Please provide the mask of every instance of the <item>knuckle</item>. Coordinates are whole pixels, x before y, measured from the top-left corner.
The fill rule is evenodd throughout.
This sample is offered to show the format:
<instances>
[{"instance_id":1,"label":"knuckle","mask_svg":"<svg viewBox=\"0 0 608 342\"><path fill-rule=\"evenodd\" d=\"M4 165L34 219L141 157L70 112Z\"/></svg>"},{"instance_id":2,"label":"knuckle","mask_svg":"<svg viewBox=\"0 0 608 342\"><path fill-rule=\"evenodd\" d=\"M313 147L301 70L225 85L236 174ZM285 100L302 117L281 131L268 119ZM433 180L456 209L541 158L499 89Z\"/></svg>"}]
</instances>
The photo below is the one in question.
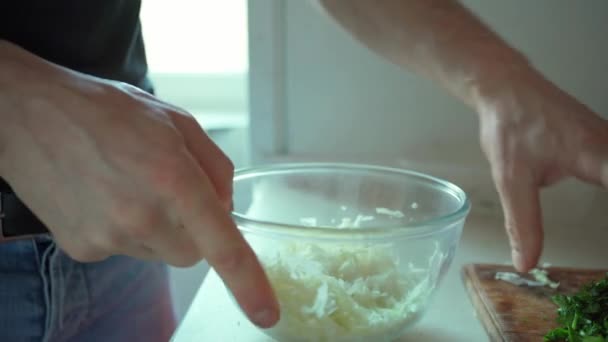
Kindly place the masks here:
<instances>
[{"instance_id":1,"label":"knuckle","mask_svg":"<svg viewBox=\"0 0 608 342\"><path fill-rule=\"evenodd\" d=\"M174 260L169 263L173 265L173 266L180 267L189 267L193 266L199 262L200 258L196 252L192 251L182 251Z\"/></svg>"},{"instance_id":2,"label":"knuckle","mask_svg":"<svg viewBox=\"0 0 608 342\"><path fill-rule=\"evenodd\" d=\"M101 92L103 96L110 100L114 102L118 101L122 106L125 106L131 110L135 103L132 93L133 86L124 82L114 81L104 81L101 86ZM114 122L119 125L120 122L119 117L122 115L116 115Z\"/></svg>"},{"instance_id":3,"label":"knuckle","mask_svg":"<svg viewBox=\"0 0 608 342\"><path fill-rule=\"evenodd\" d=\"M131 84L121 81L112 81L112 84L115 90L124 94L147 97L152 95L148 93L142 89Z\"/></svg>"}]
</instances>

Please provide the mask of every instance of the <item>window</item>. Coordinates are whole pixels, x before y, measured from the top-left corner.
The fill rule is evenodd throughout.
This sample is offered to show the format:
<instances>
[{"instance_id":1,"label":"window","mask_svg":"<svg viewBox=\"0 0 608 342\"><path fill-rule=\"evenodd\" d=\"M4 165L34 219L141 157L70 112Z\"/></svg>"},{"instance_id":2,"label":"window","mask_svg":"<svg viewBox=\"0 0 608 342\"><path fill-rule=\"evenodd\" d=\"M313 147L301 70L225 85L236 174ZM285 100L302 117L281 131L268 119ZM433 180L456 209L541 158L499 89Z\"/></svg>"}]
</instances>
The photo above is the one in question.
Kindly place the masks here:
<instances>
[{"instance_id":1,"label":"window","mask_svg":"<svg viewBox=\"0 0 608 342\"><path fill-rule=\"evenodd\" d=\"M191 112L206 129L221 128L228 126L241 126L246 123L247 101L246 81L248 68L247 37L247 0L143 0L141 14L142 25L151 77L159 97Z\"/></svg>"}]
</instances>

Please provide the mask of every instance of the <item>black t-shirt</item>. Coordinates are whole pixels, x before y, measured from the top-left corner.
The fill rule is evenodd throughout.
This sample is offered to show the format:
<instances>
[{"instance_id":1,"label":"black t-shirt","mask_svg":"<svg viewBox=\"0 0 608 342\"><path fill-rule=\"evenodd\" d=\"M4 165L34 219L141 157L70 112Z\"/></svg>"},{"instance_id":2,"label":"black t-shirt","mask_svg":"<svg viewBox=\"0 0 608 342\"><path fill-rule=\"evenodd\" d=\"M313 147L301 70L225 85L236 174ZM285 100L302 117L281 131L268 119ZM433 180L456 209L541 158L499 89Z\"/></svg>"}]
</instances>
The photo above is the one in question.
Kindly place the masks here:
<instances>
[{"instance_id":1,"label":"black t-shirt","mask_svg":"<svg viewBox=\"0 0 608 342\"><path fill-rule=\"evenodd\" d=\"M153 91L147 76L147 66L139 16L141 0L0 0L0 39L9 41L51 62L88 74L129 83L148 91ZM0 177L0 191L7 191L7 185Z\"/></svg>"}]
</instances>

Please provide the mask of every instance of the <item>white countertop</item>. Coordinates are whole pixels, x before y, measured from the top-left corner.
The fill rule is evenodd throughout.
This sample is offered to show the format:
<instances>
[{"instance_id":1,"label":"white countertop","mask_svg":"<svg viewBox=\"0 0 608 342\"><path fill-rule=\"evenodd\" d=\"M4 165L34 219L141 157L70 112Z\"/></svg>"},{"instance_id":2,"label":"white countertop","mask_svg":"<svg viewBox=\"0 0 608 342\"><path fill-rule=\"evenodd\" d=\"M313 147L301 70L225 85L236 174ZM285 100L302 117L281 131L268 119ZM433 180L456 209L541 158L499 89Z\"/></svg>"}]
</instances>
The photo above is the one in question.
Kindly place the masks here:
<instances>
[{"instance_id":1,"label":"white countertop","mask_svg":"<svg viewBox=\"0 0 608 342\"><path fill-rule=\"evenodd\" d=\"M426 314L421 321L410 330L398 341L487 341L487 337L481 325L476 318L460 277L460 270L464 264L473 262L494 263L506 263L510 257L506 236L502 227L501 219L495 215L477 215L472 214L466 224L459 249L451 267ZM554 265L596 268L605 268L608 264L608 250L605 246L608 239L608 210L605 192L598 194L592 204L583 204L590 210L576 210L572 207L574 213L580 213L577 218L563 219L557 213L563 214L570 209L565 207L547 220L545 248L543 260ZM200 288L188 312L174 336L173 341L178 342L211 341L268 342L273 341L258 330L241 314L229 299L223 285L215 272L210 271Z\"/></svg>"},{"instance_id":2,"label":"white countertop","mask_svg":"<svg viewBox=\"0 0 608 342\"><path fill-rule=\"evenodd\" d=\"M500 206L488 170L482 166L468 167L427 163L401 162L396 166L413 169L447 179L461 186L469 196L473 209L465 225L459 248L451 266L424 317L403 336L399 341L464 341L471 342L488 340L482 326L477 319L460 277L461 267L468 263L510 263L510 254L506 234L503 228ZM548 262L556 266L599 268L608 268L608 191L573 181L567 181L542 193L545 228L545 247L541 262ZM211 270L205 278L188 311L173 338L173 342L217 341L260 342L273 341L262 333L247 320L233 304L216 273Z\"/></svg>"}]
</instances>

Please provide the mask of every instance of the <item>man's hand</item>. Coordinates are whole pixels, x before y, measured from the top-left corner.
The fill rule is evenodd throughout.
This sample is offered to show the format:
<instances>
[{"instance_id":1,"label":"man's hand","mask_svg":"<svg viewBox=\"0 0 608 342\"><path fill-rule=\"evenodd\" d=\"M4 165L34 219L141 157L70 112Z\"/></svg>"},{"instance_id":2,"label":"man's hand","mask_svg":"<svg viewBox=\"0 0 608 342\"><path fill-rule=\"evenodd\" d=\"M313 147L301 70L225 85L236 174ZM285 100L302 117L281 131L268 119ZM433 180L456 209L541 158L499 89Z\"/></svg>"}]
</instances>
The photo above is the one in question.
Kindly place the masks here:
<instances>
[{"instance_id":1,"label":"man's hand","mask_svg":"<svg viewBox=\"0 0 608 342\"><path fill-rule=\"evenodd\" d=\"M528 69L510 74L507 78L501 77L489 78L487 84L480 86L477 101L477 109L480 115L481 144L491 164L493 177L500 196L506 221L506 226L511 242L513 261L518 269L527 270L535 266L541 254L543 238L539 192L541 187L550 185L565 177L571 176L608 188L608 123L583 105L532 70Z\"/></svg>"},{"instance_id":2,"label":"man's hand","mask_svg":"<svg viewBox=\"0 0 608 342\"><path fill-rule=\"evenodd\" d=\"M536 266L542 247L542 229L538 188L553 183L566 176L572 176L608 187L608 123L546 80L530 66L525 56L512 48L456 0L387 0L379 1L357 0L318 0L325 10L342 26L368 47L390 60L436 82L465 103L475 108L480 115L482 146L490 162L505 214L507 228L513 248L513 261L521 272Z\"/></svg>"},{"instance_id":3,"label":"man's hand","mask_svg":"<svg viewBox=\"0 0 608 342\"><path fill-rule=\"evenodd\" d=\"M48 63L9 43L0 42L0 175L8 181L20 197L48 227L59 246L74 259L85 262L101 260L112 255L122 254L144 259L159 259L178 266L192 265L204 258L214 267L254 323L266 327L274 324L278 317L278 305L258 260L230 218L233 165L217 146L209 139L191 115L131 86L88 76Z\"/></svg>"}]
</instances>

